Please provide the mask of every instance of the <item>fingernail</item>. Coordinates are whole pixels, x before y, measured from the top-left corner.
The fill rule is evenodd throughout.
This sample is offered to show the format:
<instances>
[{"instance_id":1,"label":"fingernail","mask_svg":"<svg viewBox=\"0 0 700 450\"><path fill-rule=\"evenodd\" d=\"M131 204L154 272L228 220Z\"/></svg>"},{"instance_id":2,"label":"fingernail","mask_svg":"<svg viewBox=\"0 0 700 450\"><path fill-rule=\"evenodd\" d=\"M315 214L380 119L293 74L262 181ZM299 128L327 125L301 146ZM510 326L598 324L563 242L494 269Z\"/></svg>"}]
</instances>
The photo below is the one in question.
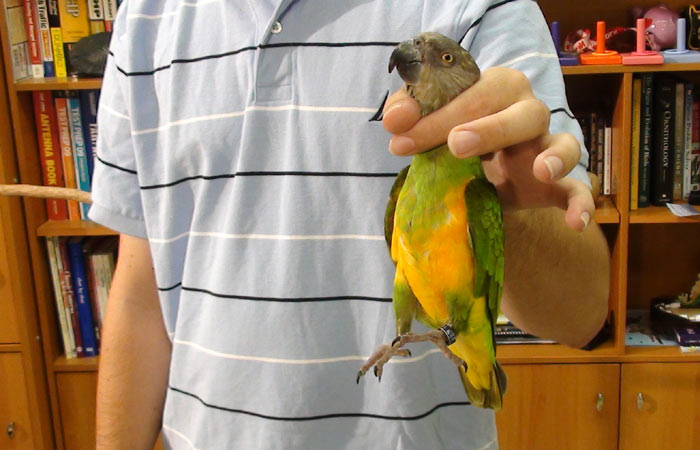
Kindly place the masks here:
<instances>
[{"instance_id":1,"label":"fingernail","mask_svg":"<svg viewBox=\"0 0 700 450\"><path fill-rule=\"evenodd\" d=\"M390 111L393 111L399 108L404 106L404 102L399 102L392 104L392 105L383 111L383 113L382 113L384 118L392 112Z\"/></svg>"},{"instance_id":2,"label":"fingernail","mask_svg":"<svg viewBox=\"0 0 700 450\"><path fill-rule=\"evenodd\" d=\"M389 144L389 148L391 152L397 155L405 155L411 152L415 149L415 142L410 138L403 136L397 136L393 136Z\"/></svg>"},{"instance_id":3,"label":"fingernail","mask_svg":"<svg viewBox=\"0 0 700 450\"><path fill-rule=\"evenodd\" d=\"M558 179L560 177L563 170L563 163L561 159L555 156L550 156L543 159L543 163L544 162L550 174L550 180Z\"/></svg>"},{"instance_id":4,"label":"fingernail","mask_svg":"<svg viewBox=\"0 0 700 450\"><path fill-rule=\"evenodd\" d=\"M477 133L470 131L459 131L451 134L448 140L448 145L452 152L461 157L466 157L475 153L480 142L480 137Z\"/></svg>"},{"instance_id":5,"label":"fingernail","mask_svg":"<svg viewBox=\"0 0 700 450\"><path fill-rule=\"evenodd\" d=\"M586 229L590 222L591 218L591 216L589 212L585 211L581 214L580 218L584 224L584 230Z\"/></svg>"}]
</instances>

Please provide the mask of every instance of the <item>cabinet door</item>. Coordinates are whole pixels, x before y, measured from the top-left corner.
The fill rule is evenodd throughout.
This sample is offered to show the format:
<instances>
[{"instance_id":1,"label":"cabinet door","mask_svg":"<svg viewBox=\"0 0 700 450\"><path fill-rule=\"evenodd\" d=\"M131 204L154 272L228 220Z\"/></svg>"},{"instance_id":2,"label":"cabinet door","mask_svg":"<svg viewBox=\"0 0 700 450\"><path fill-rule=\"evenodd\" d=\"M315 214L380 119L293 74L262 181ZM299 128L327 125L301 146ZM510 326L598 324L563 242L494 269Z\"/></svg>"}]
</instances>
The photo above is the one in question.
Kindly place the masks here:
<instances>
[{"instance_id":1,"label":"cabinet door","mask_svg":"<svg viewBox=\"0 0 700 450\"><path fill-rule=\"evenodd\" d=\"M0 343L19 343L19 336L15 311L13 305L14 296L11 288L7 254L2 221L4 218L0 216Z\"/></svg>"},{"instance_id":2,"label":"cabinet door","mask_svg":"<svg viewBox=\"0 0 700 450\"><path fill-rule=\"evenodd\" d=\"M505 450L565 449L570 450L582 449L617 450L619 378L619 364L574 364L536 365L508 365L504 367L508 378L508 385L502 410L496 414L500 449Z\"/></svg>"},{"instance_id":3,"label":"cabinet door","mask_svg":"<svg viewBox=\"0 0 700 450\"><path fill-rule=\"evenodd\" d=\"M24 450L34 448L26 394L27 390L23 369L22 358L19 353L0 353L0 448L11 450Z\"/></svg>"},{"instance_id":4,"label":"cabinet door","mask_svg":"<svg viewBox=\"0 0 700 450\"><path fill-rule=\"evenodd\" d=\"M68 450L94 448L95 444L95 424L96 402L97 372L65 372L56 374L56 379L61 423L62 427L64 448Z\"/></svg>"},{"instance_id":5,"label":"cabinet door","mask_svg":"<svg viewBox=\"0 0 700 450\"><path fill-rule=\"evenodd\" d=\"M700 382L700 363L640 363L622 365L622 386L620 400L620 450L644 449L649 450L674 448L681 450L700 449Z\"/></svg>"}]
</instances>

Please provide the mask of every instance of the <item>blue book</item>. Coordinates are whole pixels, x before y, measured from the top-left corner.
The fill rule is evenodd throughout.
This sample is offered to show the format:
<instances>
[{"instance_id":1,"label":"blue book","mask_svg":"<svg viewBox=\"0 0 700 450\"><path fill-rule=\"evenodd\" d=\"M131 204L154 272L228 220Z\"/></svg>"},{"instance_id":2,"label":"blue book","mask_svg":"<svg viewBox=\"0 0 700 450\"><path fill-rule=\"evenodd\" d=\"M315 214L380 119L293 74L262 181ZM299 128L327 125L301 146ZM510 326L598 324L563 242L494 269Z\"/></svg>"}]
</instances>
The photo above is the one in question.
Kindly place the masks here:
<instances>
[{"instance_id":1,"label":"blue book","mask_svg":"<svg viewBox=\"0 0 700 450\"><path fill-rule=\"evenodd\" d=\"M91 181L94 168L94 153L97 141L97 111L99 95L99 91L95 90L81 90L79 93L84 140L86 151L86 157L88 166L89 178Z\"/></svg>"},{"instance_id":2,"label":"blue book","mask_svg":"<svg viewBox=\"0 0 700 450\"><path fill-rule=\"evenodd\" d=\"M98 352L97 341L96 339L90 301L86 270L83 257L82 246L82 238L70 238L67 243L70 265L70 269L74 292L77 305L77 311L80 330L82 337L84 356L96 356Z\"/></svg>"},{"instance_id":3,"label":"blue book","mask_svg":"<svg viewBox=\"0 0 700 450\"><path fill-rule=\"evenodd\" d=\"M90 192L91 188L90 181L88 159L86 153L86 148L82 122L80 100L74 96L68 96L67 101L69 112L69 123L73 147L73 154L75 166L76 178L76 183L79 189L83 191ZM81 213L82 220L88 219L89 204L80 203Z\"/></svg>"}]
</instances>

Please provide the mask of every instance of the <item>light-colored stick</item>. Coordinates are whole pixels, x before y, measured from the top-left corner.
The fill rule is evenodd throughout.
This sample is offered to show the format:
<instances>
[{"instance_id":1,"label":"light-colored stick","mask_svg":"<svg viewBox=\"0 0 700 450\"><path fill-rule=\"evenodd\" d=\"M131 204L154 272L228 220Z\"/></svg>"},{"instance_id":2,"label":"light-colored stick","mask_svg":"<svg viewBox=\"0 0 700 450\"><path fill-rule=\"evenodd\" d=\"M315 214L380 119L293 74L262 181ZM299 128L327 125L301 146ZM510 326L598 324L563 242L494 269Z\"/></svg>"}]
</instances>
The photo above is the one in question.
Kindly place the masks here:
<instances>
[{"instance_id":1,"label":"light-colored stick","mask_svg":"<svg viewBox=\"0 0 700 450\"><path fill-rule=\"evenodd\" d=\"M12 184L6 185L0 184L0 195L17 196L24 196L44 198L51 198L71 200L89 204L92 202L90 193L76 189L61 187L53 187L18 184Z\"/></svg>"}]
</instances>

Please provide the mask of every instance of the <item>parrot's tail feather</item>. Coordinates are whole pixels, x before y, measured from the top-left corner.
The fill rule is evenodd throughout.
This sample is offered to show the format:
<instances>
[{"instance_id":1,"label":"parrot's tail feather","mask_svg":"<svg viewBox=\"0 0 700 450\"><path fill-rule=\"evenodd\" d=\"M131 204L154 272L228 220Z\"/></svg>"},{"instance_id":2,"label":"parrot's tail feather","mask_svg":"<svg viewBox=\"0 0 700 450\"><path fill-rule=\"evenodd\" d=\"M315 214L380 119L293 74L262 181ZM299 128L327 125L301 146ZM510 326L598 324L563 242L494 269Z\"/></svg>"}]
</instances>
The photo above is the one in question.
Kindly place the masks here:
<instances>
[{"instance_id":1,"label":"parrot's tail feather","mask_svg":"<svg viewBox=\"0 0 700 450\"><path fill-rule=\"evenodd\" d=\"M472 405L479 407L492 409L497 411L501 408L503 396L505 394L507 386L507 377L503 369L499 363L495 360L490 373L490 389L479 389L473 386L467 377L466 370L462 367L459 368L460 375L467 394Z\"/></svg>"}]
</instances>

